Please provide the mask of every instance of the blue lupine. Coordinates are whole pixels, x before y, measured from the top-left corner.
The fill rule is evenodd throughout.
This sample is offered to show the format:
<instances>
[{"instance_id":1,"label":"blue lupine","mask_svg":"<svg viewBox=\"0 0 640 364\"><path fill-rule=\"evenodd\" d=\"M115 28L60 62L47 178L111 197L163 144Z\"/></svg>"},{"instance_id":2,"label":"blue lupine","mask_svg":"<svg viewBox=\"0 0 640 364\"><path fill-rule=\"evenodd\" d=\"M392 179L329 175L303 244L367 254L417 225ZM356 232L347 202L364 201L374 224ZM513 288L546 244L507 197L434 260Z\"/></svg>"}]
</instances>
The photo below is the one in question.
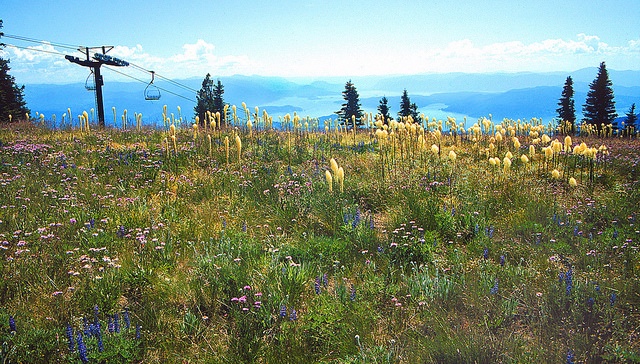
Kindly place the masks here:
<instances>
[{"instance_id":1,"label":"blue lupine","mask_svg":"<svg viewBox=\"0 0 640 364\"><path fill-rule=\"evenodd\" d=\"M369 227L372 231L373 230L375 229L375 225L373 217L371 216L369 220Z\"/></svg>"},{"instance_id":2,"label":"blue lupine","mask_svg":"<svg viewBox=\"0 0 640 364\"><path fill-rule=\"evenodd\" d=\"M86 317L83 317L83 329L85 337L90 335L90 326Z\"/></svg>"},{"instance_id":3,"label":"blue lupine","mask_svg":"<svg viewBox=\"0 0 640 364\"><path fill-rule=\"evenodd\" d=\"M135 337L136 339L140 339L141 337L141 327L142 326L138 325L136 327L136 332Z\"/></svg>"},{"instance_id":4,"label":"blue lupine","mask_svg":"<svg viewBox=\"0 0 640 364\"><path fill-rule=\"evenodd\" d=\"M113 318L110 316L108 316L108 332L110 333L114 333L115 329L113 321Z\"/></svg>"},{"instance_id":5,"label":"blue lupine","mask_svg":"<svg viewBox=\"0 0 640 364\"><path fill-rule=\"evenodd\" d=\"M287 315L287 309L285 305L281 305L279 313L279 315L281 318L285 318Z\"/></svg>"},{"instance_id":6,"label":"blue lupine","mask_svg":"<svg viewBox=\"0 0 640 364\"><path fill-rule=\"evenodd\" d=\"M574 359L575 357L573 352L570 348L567 353L566 362L568 364L572 364L574 363Z\"/></svg>"},{"instance_id":7,"label":"blue lupine","mask_svg":"<svg viewBox=\"0 0 640 364\"><path fill-rule=\"evenodd\" d=\"M73 353L75 349L75 345L73 335L73 329L69 323L66 328L66 336L68 340L68 342L69 352Z\"/></svg>"},{"instance_id":8,"label":"blue lupine","mask_svg":"<svg viewBox=\"0 0 640 364\"><path fill-rule=\"evenodd\" d=\"M9 316L9 324L10 330L11 332L15 332L17 331L16 326L15 320L13 316Z\"/></svg>"},{"instance_id":9,"label":"blue lupine","mask_svg":"<svg viewBox=\"0 0 640 364\"><path fill-rule=\"evenodd\" d=\"M356 208L355 214L354 217L352 224L352 227L355 228L360 224L361 217L361 213L359 209L360 208Z\"/></svg>"},{"instance_id":10,"label":"blue lupine","mask_svg":"<svg viewBox=\"0 0 640 364\"><path fill-rule=\"evenodd\" d=\"M97 336L98 350L99 352L103 352L104 350L104 346L102 338L102 334L98 331Z\"/></svg>"},{"instance_id":11,"label":"blue lupine","mask_svg":"<svg viewBox=\"0 0 640 364\"><path fill-rule=\"evenodd\" d=\"M86 346L83 340L82 334L79 332L77 336L77 340L78 350L80 360L84 363L88 363L87 350Z\"/></svg>"},{"instance_id":12,"label":"blue lupine","mask_svg":"<svg viewBox=\"0 0 640 364\"><path fill-rule=\"evenodd\" d=\"M290 318L289 316L291 322L292 321L296 321L298 317L297 318L297 313L295 309L292 309L291 311Z\"/></svg>"},{"instance_id":13,"label":"blue lupine","mask_svg":"<svg viewBox=\"0 0 640 364\"><path fill-rule=\"evenodd\" d=\"M247 225L246 221L243 221L242 227L242 231L245 232L247 231Z\"/></svg>"},{"instance_id":14,"label":"blue lupine","mask_svg":"<svg viewBox=\"0 0 640 364\"><path fill-rule=\"evenodd\" d=\"M350 292L350 299L351 301L355 301L356 297L356 290L354 286L355 285L351 285Z\"/></svg>"},{"instance_id":15,"label":"blue lupine","mask_svg":"<svg viewBox=\"0 0 640 364\"><path fill-rule=\"evenodd\" d=\"M610 297L610 306L613 307L615 303L617 297L616 293L612 293Z\"/></svg>"},{"instance_id":16,"label":"blue lupine","mask_svg":"<svg viewBox=\"0 0 640 364\"><path fill-rule=\"evenodd\" d=\"M130 316L127 308L125 308L125 309L123 312L123 317L125 325L125 328L128 329L130 328Z\"/></svg>"},{"instance_id":17,"label":"blue lupine","mask_svg":"<svg viewBox=\"0 0 640 364\"><path fill-rule=\"evenodd\" d=\"M497 294L499 289L499 284L497 279L495 279L494 285L490 290L490 294Z\"/></svg>"},{"instance_id":18,"label":"blue lupine","mask_svg":"<svg viewBox=\"0 0 640 364\"><path fill-rule=\"evenodd\" d=\"M616 230L614 230L613 235L613 239L617 239L618 237L618 231Z\"/></svg>"},{"instance_id":19,"label":"blue lupine","mask_svg":"<svg viewBox=\"0 0 640 364\"><path fill-rule=\"evenodd\" d=\"M589 297L587 301L587 304L589 308L592 308L595 302L595 301L593 297Z\"/></svg>"},{"instance_id":20,"label":"blue lupine","mask_svg":"<svg viewBox=\"0 0 640 364\"><path fill-rule=\"evenodd\" d=\"M506 256L502 255L500 257L500 265L503 266L505 265L505 257Z\"/></svg>"},{"instance_id":21,"label":"blue lupine","mask_svg":"<svg viewBox=\"0 0 640 364\"><path fill-rule=\"evenodd\" d=\"M316 277L315 279L314 286L315 292L316 294L320 294L321 293L320 282L320 277Z\"/></svg>"},{"instance_id":22,"label":"blue lupine","mask_svg":"<svg viewBox=\"0 0 640 364\"><path fill-rule=\"evenodd\" d=\"M382 253L384 252L384 248L380 246L379 245L377 249L378 253Z\"/></svg>"},{"instance_id":23,"label":"blue lupine","mask_svg":"<svg viewBox=\"0 0 640 364\"><path fill-rule=\"evenodd\" d=\"M574 229L573 233L574 237L577 237L579 234L579 230L578 226L575 226Z\"/></svg>"},{"instance_id":24,"label":"blue lupine","mask_svg":"<svg viewBox=\"0 0 640 364\"><path fill-rule=\"evenodd\" d=\"M121 332L120 331L120 325L119 314L117 313L115 314L114 315L114 331L117 333Z\"/></svg>"},{"instance_id":25,"label":"blue lupine","mask_svg":"<svg viewBox=\"0 0 640 364\"><path fill-rule=\"evenodd\" d=\"M570 268L566 273L564 279L565 277L566 290L566 294L569 295L571 294L572 284L572 279L573 275L572 272L572 268Z\"/></svg>"},{"instance_id":26,"label":"blue lupine","mask_svg":"<svg viewBox=\"0 0 640 364\"><path fill-rule=\"evenodd\" d=\"M322 277L322 285L326 288L328 285L328 278L327 273L324 273Z\"/></svg>"},{"instance_id":27,"label":"blue lupine","mask_svg":"<svg viewBox=\"0 0 640 364\"><path fill-rule=\"evenodd\" d=\"M97 325L99 321L99 309L98 305L95 305L94 308L94 323Z\"/></svg>"},{"instance_id":28,"label":"blue lupine","mask_svg":"<svg viewBox=\"0 0 640 364\"><path fill-rule=\"evenodd\" d=\"M483 253L483 257L485 260L489 258L489 252L488 248L485 247Z\"/></svg>"}]
</instances>

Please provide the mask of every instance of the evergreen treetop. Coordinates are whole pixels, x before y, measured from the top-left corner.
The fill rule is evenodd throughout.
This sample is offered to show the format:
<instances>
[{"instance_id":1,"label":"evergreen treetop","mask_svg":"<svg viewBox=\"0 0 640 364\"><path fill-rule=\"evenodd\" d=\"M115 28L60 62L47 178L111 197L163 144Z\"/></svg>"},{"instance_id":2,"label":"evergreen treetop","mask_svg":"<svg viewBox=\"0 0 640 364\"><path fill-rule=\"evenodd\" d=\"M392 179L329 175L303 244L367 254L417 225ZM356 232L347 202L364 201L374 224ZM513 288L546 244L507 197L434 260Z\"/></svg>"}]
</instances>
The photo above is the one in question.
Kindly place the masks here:
<instances>
[{"instance_id":1,"label":"evergreen treetop","mask_svg":"<svg viewBox=\"0 0 640 364\"><path fill-rule=\"evenodd\" d=\"M590 85L585 104L583 106L584 121L589 124L594 125L599 130L606 126L611 124L618 115L615 109L615 104L612 83L609 78L605 63L603 61L600 65L597 77Z\"/></svg>"},{"instance_id":2,"label":"evergreen treetop","mask_svg":"<svg viewBox=\"0 0 640 364\"><path fill-rule=\"evenodd\" d=\"M345 85L345 89L342 93L345 101L340 110L335 113L340 117L341 123L352 126L352 121L355 117L355 125L362 125L363 123L362 119L363 113L359 99L359 95L355 86L350 79Z\"/></svg>"},{"instance_id":3,"label":"evergreen treetop","mask_svg":"<svg viewBox=\"0 0 640 364\"><path fill-rule=\"evenodd\" d=\"M18 87L15 82L15 78L9 74L10 69L9 64L10 60L6 60L0 57L0 121L16 120L25 116L25 115L31 111L26 107L26 102L24 99L24 92L25 86ZM0 30L2 27L2 20L0 20ZM0 32L0 38L4 35ZM0 50L3 46L0 42Z\"/></svg>"}]
</instances>

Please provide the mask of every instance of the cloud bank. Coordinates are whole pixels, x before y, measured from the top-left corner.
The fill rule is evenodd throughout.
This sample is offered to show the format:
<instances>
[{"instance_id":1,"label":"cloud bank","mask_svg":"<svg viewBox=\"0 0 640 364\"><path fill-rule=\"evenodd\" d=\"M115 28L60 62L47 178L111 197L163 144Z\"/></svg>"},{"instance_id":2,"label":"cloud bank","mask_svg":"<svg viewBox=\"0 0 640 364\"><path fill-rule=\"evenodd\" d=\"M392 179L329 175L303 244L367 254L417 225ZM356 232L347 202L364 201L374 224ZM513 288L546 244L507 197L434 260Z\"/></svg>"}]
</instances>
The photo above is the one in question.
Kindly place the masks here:
<instances>
[{"instance_id":1,"label":"cloud bank","mask_svg":"<svg viewBox=\"0 0 640 364\"><path fill-rule=\"evenodd\" d=\"M570 71L586 67L594 67L604 60L610 69L640 69L640 39L631 40L622 45L610 45L594 35L579 34L573 39L548 39L526 44L519 41L513 41L479 45L468 39L454 41L441 48L432 48L427 44L403 51L380 54L379 49L362 48L351 56L345 57L341 51L330 54L314 54L312 50L291 56L285 65L279 55L264 55L252 57L248 55L226 55L217 51L215 45L200 39L193 43L184 44L180 52L164 57L145 50L143 46L116 46L109 54L171 79L202 77L207 73L217 76L237 74L275 76L297 76L320 77L455 72L475 72ZM70 54L47 43L22 49L9 45L0 52L1 57L10 59L11 73L19 83L62 83L82 81L88 72L86 68L76 66L65 60L61 53ZM147 75L131 68L118 70L133 77L144 79ZM117 73L109 73L109 79L121 81L132 80Z\"/></svg>"}]
</instances>

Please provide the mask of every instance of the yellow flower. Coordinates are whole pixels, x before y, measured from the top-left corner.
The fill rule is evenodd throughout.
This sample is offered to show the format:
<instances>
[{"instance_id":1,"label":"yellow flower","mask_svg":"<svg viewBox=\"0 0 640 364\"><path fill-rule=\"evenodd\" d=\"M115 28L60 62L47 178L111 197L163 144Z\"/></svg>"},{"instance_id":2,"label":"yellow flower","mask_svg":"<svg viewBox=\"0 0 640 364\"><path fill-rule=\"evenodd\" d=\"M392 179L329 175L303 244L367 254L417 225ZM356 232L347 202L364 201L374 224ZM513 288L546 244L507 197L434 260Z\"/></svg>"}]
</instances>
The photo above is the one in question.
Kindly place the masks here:
<instances>
[{"instance_id":1,"label":"yellow flower","mask_svg":"<svg viewBox=\"0 0 640 364\"><path fill-rule=\"evenodd\" d=\"M339 166L334 158L331 158L330 161L330 167L333 173L333 174L337 175Z\"/></svg>"},{"instance_id":2,"label":"yellow flower","mask_svg":"<svg viewBox=\"0 0 640 364\"><path fill-rule=\"evenodd\" d=\"M340 188L340 192L342 193L344 189L344 169L341 167L339 167L337 173L337 177Z\"/></svg>"},{"instance_id":3,"label":"yellow flower","mask_svg":"<svg viewBox=\"0 0 640 364\"><path fill-rule=\"evenodd\" d=\"M523 164L524 162L525 164L529 162L529 158L524 154L523 155L522 154L520 158Z\"/></svg>"},{"instance_id":4,"label":"yellow flower","mask_svg":"<svg viewBox=\"0 0 640 364\"><path fill-rule=\"evenodd\" d=\"M457 157L456 153L452 150L451 150L448 155L449 159L453 162L455 163Z\"/></svg>"},{"instance_id":5,"label":"yellow flower","mask_svg":"<svg viewBox=\"0 0 640 364\"><path fill-rule=\"evenodd\" d=\"M560 172L556 169L554 169L551 174L554 179L559 179L560 177Z\"/></svg>"},{"instance_id":6,"label":"yellow flower","mask_svg":"<svg viewBox=\"0 0 640 364\"><path fill-rule=\"evenodd\" d=\"M520 148L521 146L521 145L517 137L513 137L513 141L514 147L516 150Z\"/></svg>"},{"instance_id":7,"label":"yellow flower","mask_svg":"<svg viewBox=\"0 0 640 364\"><path fill-rule=\"evenodd\" d=\"M503 172L507 174L511 166L511 159L507 157L506 156L503 160Z\"/></svg>"},{"instance_id":8,"label":"yellow flower","mask_svg":"<svg viewBox=\"0 0 640 364\"><path fill-rule=\"evenodd\" d=\"M330 171L328 170L326 170L325 173L325 177L329 188L329 192L332 192L333 182L332 176Z\"/></svg>"},{"instance_id":9,"label":"yellow flower","mask_svg":"<svg viewBox=\"0 0 640 364\"><path fill-rule=\"evenodd\" d=\"M529 155L532 159L535 154L535 147L534 145L530 145L529 150Z\"/></svg>"},{"instance_id":10,"label":"yellow flower","mask_svg":"<svg viewBox=\"0 0 640 364\"><path fill-rule=\"evenodd\" d=\"M235 141L236 143L238 157L238 161L240 161L241 157L242 143L239 135L236 135Z\"/></svg>"},{"instance_id":11,"label":"yellow flower","mask_svg":"<svg viewBox=\"0 0 640 364\"><path fill-rule=\"evenodd\" d=\"M513 159L511 158L513 158L513 154L509 151L507 151L506 155L505 153L505 158Z\"/></svg>"},{"instance_id":12,"label":"yellow flower","mask_svg":"<svg viewBox=\"0 0 640 364\"><path fill-rule=\"evenodd\" d=\"M577 182L575 178L571 177L569 180L569 184L571 187L575 187L577 186Z\"/></svg>"},{"instance_id":13,"label":"yellow flower","mask_svg":"<svg viewBox=\"0 0 640 364\"><path fill-rule=\"evenodd\" d=\"M439 147L435 144L434 143L431 147L431 149L432 153L436 155L439 154Z\"/></svg>"}]
</instances>

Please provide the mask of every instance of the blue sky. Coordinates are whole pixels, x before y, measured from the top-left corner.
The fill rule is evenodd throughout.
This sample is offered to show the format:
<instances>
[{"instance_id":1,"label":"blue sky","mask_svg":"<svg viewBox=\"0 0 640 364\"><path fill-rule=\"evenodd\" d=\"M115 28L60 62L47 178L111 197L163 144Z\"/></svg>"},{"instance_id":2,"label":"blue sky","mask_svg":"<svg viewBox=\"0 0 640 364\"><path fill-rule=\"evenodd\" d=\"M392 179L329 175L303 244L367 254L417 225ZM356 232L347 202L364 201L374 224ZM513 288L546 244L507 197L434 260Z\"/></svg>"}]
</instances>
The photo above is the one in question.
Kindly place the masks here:
<instances>
[{"instance_id":1,"label":"blue sky","mask_svg":"<svg viewBox=\"0 0 640 364\"><path fill-rule=\"evenodd\" d=\"M117 46L109 53L170 78L203 77L207 72L219 77L235 74L313 78L422 73L466 72L571 71L605 62L610 70L640 69L640 0L501 1L480 0L386 1L335 0L327 1L217 1L213 0L149 1L114 0L102 1L3 0L1 18L4 22L4 33L57 43L88 46L110 45ZM9 46L2 51L2 57L11 59L12 73L19 83L62 83L83 81L87 70L71 64L60 55L33 51ZM4 37L1 42L66 54L75 54L70 50L50 45L18 41ZM136 77L146 77L130 68L125 71ZM123 78L117 74L109 74L110 79Z\"/></svg>"}]
</instances>

